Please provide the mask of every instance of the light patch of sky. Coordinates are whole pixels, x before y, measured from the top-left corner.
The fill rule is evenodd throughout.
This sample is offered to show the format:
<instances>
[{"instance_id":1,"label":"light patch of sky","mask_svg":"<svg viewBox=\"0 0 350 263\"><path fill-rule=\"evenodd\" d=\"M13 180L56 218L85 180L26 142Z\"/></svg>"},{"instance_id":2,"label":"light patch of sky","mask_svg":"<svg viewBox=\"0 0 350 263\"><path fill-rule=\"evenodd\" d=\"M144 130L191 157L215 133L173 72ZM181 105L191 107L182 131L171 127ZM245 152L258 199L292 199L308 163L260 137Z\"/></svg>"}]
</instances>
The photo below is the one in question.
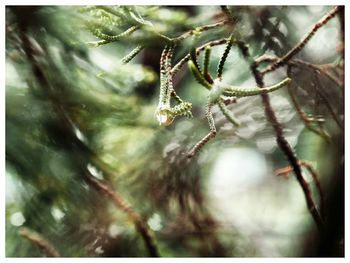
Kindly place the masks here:
<instances>
[{"instance_id":1,"label":"light patch of sky","mask_svg":"<svg viewBox=\"0 0 350 263\"><path fill-rule=\"evenodd\" d=\"M337 46L339 33L338 26L339 22L337 18L332 18L326 25L319 29L312 39L307 43L302 52L310 58L314 58L315 60L310 62L317 63L325 63L324 60L329 60L336 56L337 53L336 48ZM288 15L293 22L297 29L295 33L297 37L297 39L301 39L311 30L313 25L323 17L332 7L316 6L310 6L308 9L311 14L309 15L305 15L305 12L300 12L300 10L293 8L289 9Z\"/></svg>"},{"instance_id":2,"label":"light patch of sky","mask_svg":"<svg viewBox=\"0 0 350 263\"><path fill-rule=\"evenodd\" d=\"M7 89L13 87L26 89L28 87L25 82L21 79L16 69L13 65L13 64L8 61L7 60L5 65L6 73L6 87Z\"/></svg>"},{"instance_id":3,"label":"light patch of sky","mask_svg":"<svg viewBox=\"0 0 350 263\"><path fill-rule=\"evenodd\" d=\"M51 212L52 215L56 221L58 221L62 220L65 215L65 214L62 210L57 207L52 207Z\"/></svg>"},{"instance_id":4,"label":"light patch of sky","mask_svg":"<svg viewBox=\"0 0 350 263\"><path fill-rule=\"evenodd\" d=\"M302 239L305 232L305 225L312 223L312 218L309 214L306 208L304 195L297 182L292 177L287 180L273 175L272 167L262 154L254 149L250 148L238 148L234 149L227 149L222 151L215 162L207 186L210 206L213 213L224 227L228 228L228 232L232 227L237 231L247 237L247 245L256 248L261 256L284 256L288 254L288 249L293 246L297 247L297 243Z\"/></svg>"},{"instance_id":5,"label":"light patch of sky","mask_svg":"<svg viewBox=\"0 0 350 263\"><path fill-rule=\"evenodd\" d=\"M17 226L22 226L26 220L25 219L24 214L23 216L22 212L16 212L12 214L10 218L10 223L13 225L19 227Z\"/></svg>"},{"instance_id":6,"label":"light patch of sky","mask_svg":"<svg viewBox=\"0 0 350 263\"><path fill-rule=\"evenodd\" d=\"M112 56L108 53L101 50L91 49L89 54L91 58L91 61L94 61L95 64L103 70L107 72L108 72L113 68L115 68L116 61L116 57Z\"/></svg>"},{"instance_id":7,"label":"light patch of sky","mask_svg":"<svg viewBox=\"0 0 350 263\"><path fill-rule=\"evenodd\" d=\"M235 149L227 149L220 153L215 164L214 164L210 181L211 189L215 194L222 195L230 194L233 192L237 192L244 191L253 185L255 185L265 177L267 172L267 166L265 157L254 149L244 148L237 148Z\"/></svg>"},{"instance_id":8,"label":"light patch of sky","mask_svg":"<svg viewBox=\"0 0 350 263\"><path fill-rule=\"evenodd\" d=\"M116 224L112 224L110 225L109 225L108 229L108 233L111 238L115 238L122 233L122 229Z\"/></svg>"},{"instance_id":9,"label":"light patch of sky","mask_svg":"<svg viewBox=\"0 0 350 263\"><path fill-rule=\"evenodd\" d=\"M154 213L152 216L147 222L149 226L153 231L157 231L161 230L163 226L162 225L162 221L160 215L158 213Z\"/></svg>"}]
</instances>

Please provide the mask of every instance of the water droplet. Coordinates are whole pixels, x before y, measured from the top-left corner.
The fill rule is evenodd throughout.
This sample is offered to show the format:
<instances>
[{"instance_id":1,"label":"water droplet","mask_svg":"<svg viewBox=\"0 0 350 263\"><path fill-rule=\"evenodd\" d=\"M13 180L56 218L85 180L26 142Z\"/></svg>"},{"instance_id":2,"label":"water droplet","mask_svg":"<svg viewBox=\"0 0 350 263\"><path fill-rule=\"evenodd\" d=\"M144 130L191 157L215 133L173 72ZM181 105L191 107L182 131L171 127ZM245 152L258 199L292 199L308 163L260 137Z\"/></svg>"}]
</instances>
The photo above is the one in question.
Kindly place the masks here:
<instances>
[{"instance_id":1,"label":"water droplet","mask_svg":"<svg viewBox=\"0 0 350 263\"><path fill-rule=\"evenodd\" d=\"M160 125L166 126L170 125L173 121L173 117L169 115L169 113L164 109L158 109L156 112L156 117Z\"/></svg>"}]
</instances>

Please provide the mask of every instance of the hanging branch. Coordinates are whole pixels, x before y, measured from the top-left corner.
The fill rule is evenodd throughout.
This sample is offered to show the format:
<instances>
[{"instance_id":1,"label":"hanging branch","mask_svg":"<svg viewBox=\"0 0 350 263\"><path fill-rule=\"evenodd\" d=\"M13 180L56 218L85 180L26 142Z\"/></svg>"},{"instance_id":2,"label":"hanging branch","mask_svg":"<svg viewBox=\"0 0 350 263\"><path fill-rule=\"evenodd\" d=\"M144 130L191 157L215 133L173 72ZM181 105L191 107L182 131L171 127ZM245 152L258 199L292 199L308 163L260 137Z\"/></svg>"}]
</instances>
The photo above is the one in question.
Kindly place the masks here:
<instances>
[{"instance_id":1,"label":"hanging branch","mask_svg":"<svg viewBox=\"0 0 350 263\"><path fill-rule=\"evenodd\" d=\"M308 34L293 48L284 56L271 65L261 72L262 76L277 69L278 68L284 66L287 62L304 48L304 47L319 29L326 24L339 12L340 8L339 6L338 6L334 8L316 23Z\"/></svg>"},{"instance_id":2,"label":"hanging branch","mask_svg":"<svg viewBox=\"0 0 350 263\"><path fill-rule=\"evenodd\" d=\"M304 179L298 159L295 152L286 139L285 139L282 125L280 124L272 107L271 104L269 95L266 92L261 94L263 104L265 109L265 115L272 125L275 131L277 144L282 151L293 168L293 170L297 180L302 188L306 199L307 206L310 212L314 219L316 224L321 231L323 227L323 221L321 216L314 202L310 188L306 180ZM258 63L250 56L248 47L242 42L238 45L243 55L251 64L251 71L255 79L257 86L262 89L266 87L263 80L263 75L258 69Z\"/></svg>"},{"instance_id":3,"label":"hanging branch","mask_svg":"<svg viewBox=\"0 0 350 263\"><path fill-rule=\"evenodd\" d=\"M21 229L20 227L19 233L20 235L27 239L44 252L46 256L51 257L61 257L59 253L51 243L45 239L42 235L37 232L26 227L22 227Z\"/></svg>"},{"instance_id":4,"label":"hanging branch","mask_svg":"<svg viewBox=\"0 0 350 263\"><path fill-rule=\"evenodd\" d=\"M202 73L205 79L211 84L213 84L213 80L209 72L210 58L211 52L211 48L212 47L208 46L205 48L205 52L203 66L203 71Z\"/></svg>"},{"instance_id":5,"label":"hanging branch","mask_svg":"<svg viewBox=\"0 0 350 263\"><path fill-rule=\"evenodd\" d=\"M221 79L222 77L223 70L224 66L225 63L232 46L233 42L234 44L234 39L232 34L229 38L228 42L227 40L227 46L226 44L225 50L222 56L218 65L217 72L217 78Z\"/></svg>"}]
</instances>

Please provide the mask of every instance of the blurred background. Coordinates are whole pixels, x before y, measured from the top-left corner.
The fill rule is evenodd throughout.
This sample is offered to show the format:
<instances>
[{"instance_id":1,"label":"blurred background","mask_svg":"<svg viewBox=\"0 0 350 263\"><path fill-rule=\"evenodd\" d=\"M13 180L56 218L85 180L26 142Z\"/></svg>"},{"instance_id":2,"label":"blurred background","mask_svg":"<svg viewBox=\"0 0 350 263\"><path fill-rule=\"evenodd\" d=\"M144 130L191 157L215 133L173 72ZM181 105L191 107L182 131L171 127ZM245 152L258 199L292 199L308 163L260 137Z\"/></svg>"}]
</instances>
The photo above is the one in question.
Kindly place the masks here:
<instances>
[{"instance_id":1,"label":"blurred background","mask_svg":"<svg viewBox=\"0 0 350 263\"><path fill-rule=\"evenodd\" d=\"M229 123L215 106L213 111L218 134L190 161L185 153L209 131L205 110L207 91L196 82L185 65L174 78L174 88L183 99L193 103L193 118L178 117L170 127L159 126L155 116L159 92L159 60L164 45L155 32L172 38L196 27L222 21L224 14L219 6L142 6L130 7L8 6L6 10L6 257L45 257L39 243L46 241L63 257L147 257L149 251L128 213L119 208L87 179L86 174L107 185L122 197L139 216L147 228L160 255L167 257L271 257L344 256L344 148L343 17L341 13L318 31L296 58L320 67L316 68L301 63L292 68L293 88L301 110L319 121L309 125L325 132L321 136L305 126L286 87L270 94L272 105L285 130L285 135L300 159L308 161L317 171L323 191L325 227L319 232L307 208L303 191L292 173L284 176L276 176L275 170L288 166L283 154L277 147L273 129L266 119L260 96L239 99L228 107L242 124L238 129ZM263 55L283 56L333 7L327 6L236 6L228 8L236 19L235 29L248 45L254 58ZM248 65L236 47L232 47L224 69L223 79L232 85L246 87L256 86ZM175 49L173 65L186 55L193 44L197 47L209 41L229 37L232 27L220 27L182 41ZM93 24L112 35L120 33L137 22L144 25L141 30L116 42L96 47L87 43L98 40L90 31ZM146 47L129 64L122 64L121 59L139 44ZM214 73L225 46L213 47L210 69ZM321 199L312 176L305 171L304 175L310 186L315 203L320 205ZM266 85L274 84L284 78L286 69L282 68L266 77ZM37 243L24 235L28 231L37 238Z\"/></svg>"}]
</instances>

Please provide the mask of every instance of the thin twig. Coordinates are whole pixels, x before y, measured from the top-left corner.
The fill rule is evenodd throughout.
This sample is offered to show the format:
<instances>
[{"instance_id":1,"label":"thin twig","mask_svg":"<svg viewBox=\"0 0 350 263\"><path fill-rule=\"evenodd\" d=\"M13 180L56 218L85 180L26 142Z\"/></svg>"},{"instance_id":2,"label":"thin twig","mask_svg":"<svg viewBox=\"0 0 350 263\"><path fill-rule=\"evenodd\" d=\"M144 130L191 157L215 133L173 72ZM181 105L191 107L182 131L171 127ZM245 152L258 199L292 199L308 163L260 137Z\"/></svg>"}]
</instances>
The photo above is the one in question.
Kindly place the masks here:
<instances>
[{"instance_id":1,"label":"thin twig","mask_svg":"<svg viewBox=\"0 0 350 263\"><path fill-rule=\"evenodd\" d=\"M304 47L319 29L326 24L338 13L340 9L339 6L336 6L322 18L314 25L309 33L293 48L284 56L271 65L261 72L262 76L277 69L278 68L284 66L287 62L304 48Z\"/></svg>"},{"instance_id":2,"label":"thin twig","mask_svg":"<svg viewBox=\"0 0 350 263\"><path fill-rule=\"evenodd\" d=\"M322 215L324 215L324 196L319 178L317 171L315 170L311 164L303 160L300 160L300 164L306 168L309 172L313 178L314 180L319 193L320 199L320 210Z\"/></svg>"},{"instance_id":3,"label":"thin twig","mask_svg":"<svg viewBox=\"0 0 350 263\"><path fill-rule=\"evenodd\" d=\"M138 26L133 26L131 27L125 31L117 35L108 35L101 32L101 30L97 29L92 29L91 31L94 35L103 40L92 42L88 42L87 44L92 47L98 47L98 46L113 42L117 41L130 35L141 27Z\"/></svg>"},{"instance_id":4,"label":"thin twig","mask_svg":"<svg viewBox=\"0 0 350 263\"><path fill-rule=\"evenodd\" d=\"M122 58L121 63L123 64L127 64L129 62L136 56L144 49L144 46L143 45L139 45L134 49L129 53L129 54Z\"/></svg>"},{"instance_id":5,"label":"thin twig","mask_svg":"<svg viewBox=\"0 0 350 263\"><path fill-rule=\"evenodd\" d=\"M277 144L284 154L293 168L296 178L303 190L306 200L307 206L317 225L320 230L323 228L323 221L321 216L314 202L310 188L306 180L304 179L298 159L295 152L288 142L285 138L282 126L278 120L274 111L271 105L270 98L267 93L261 94L262 100L265 110L265 115L272 125L275 131ZM238 45L243 55L251 64L251 71L255 79L257 86L261 88L265 87L262 74L258 69L258 63L250 56L248 47L242 43Z\"/></svg>"},{"instance_id":6,"label":"thin twig","mask_svg":"<svg viewBox=\"0 0 350 263\"><path fill-rule=\"evenodd\" d=\"M51 257L60 257L59 253L51 243L45 239L42 235L35 231L25 227L21 227L19 231L19 234L30 241L44 252L46 256Z\"/></svg>"},{"instance_id":7,"label":"thin twig","mask_svg":"<svg viewBox=\"0 0 350 263\"><path fill-rule=\"evenodd\" d=\"M181 41L194 34L203 32L212 29L223 26L229 22L228 20L226 20L212 24L201 26L194 29L188 31L184 33L179 36L174 38L170 38L173 43L177 43Z\"/></svg>"},{"instance_id":8,"label":"thin twig","mask_svg":"<svg viewBox=\"0 0 350 263\"><path fill-rule=\"evenodd\" d=\"M114 203L116 207L122 210L129 218L134 224L136 229L143 239L146 246L151 257L159 257L159 253L153 237L148 227L144 222L139 214L134 210L132 208L128 202L120 195L116 192L109 186L105 183L97 179L92 176L87 172L84 177L88 183L103 194Z\"/></svg>"},{"instance_id":9,"label":"thin twig","mask_svg":"<svg viewBox=\"0 0 350 263\"><path fill-rule=\"evenodd\" d=\"M319 178L317 171L315 170L311 164L303 160L299 160L299 164L307 169L308 171L311 175L314 181L319 194L320 200L320 210L322 215L324 215L324 196L323 192ZM289 173L291 173L293 170L294 169L290 166L286 166L288 167L281 168L276 170L275 173L278 176L282 176L286 178L288 177Z\"/></svg>"}]
</instances>

